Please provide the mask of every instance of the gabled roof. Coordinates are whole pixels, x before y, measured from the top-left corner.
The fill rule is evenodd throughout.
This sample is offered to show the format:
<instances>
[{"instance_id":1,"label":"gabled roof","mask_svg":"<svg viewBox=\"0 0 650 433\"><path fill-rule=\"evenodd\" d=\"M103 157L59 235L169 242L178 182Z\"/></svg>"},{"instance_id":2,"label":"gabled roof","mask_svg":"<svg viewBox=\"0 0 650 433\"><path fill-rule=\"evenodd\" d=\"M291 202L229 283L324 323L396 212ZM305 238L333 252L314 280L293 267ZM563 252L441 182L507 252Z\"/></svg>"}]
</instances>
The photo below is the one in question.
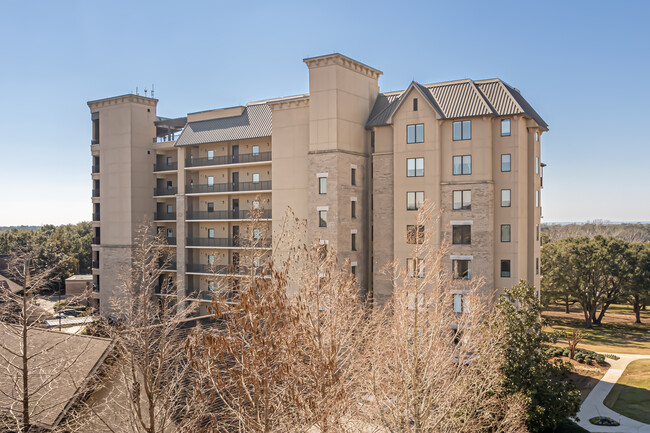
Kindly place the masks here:
<instances>
[{"instance_id":1,"label":"gabled roof","mask_svg":"<svg viewBox=\"0 0 650 433\"><path fill-rule=\"evenodd\" d=\"M267 137L271 135L272 127L272 117L271 110L268 104L262 103L260 104L250 104L246 106L241 115L191 122L187 123L182 133L176 142L174 146L184 146L244 139Z\"/></svg>"},{"instance_id":2,"label":"gabled roof","mask_svg":"<svg viewBox=\"0 0 650 433\"><path fill-rule=\"evenodd\" d=\"M450 82L438 83L424 85L414 82L404 91L379 94L365 127L371 127L391 124L393 116L410 90L415 87L421 92L443 119L454 119L489 115L500 116L523 114L533 119L541 128L548 129L548 125L521 95L519 91L511 87L499 79L494 79L475 81L467 79Z\"/></svg>"}]
</instances>

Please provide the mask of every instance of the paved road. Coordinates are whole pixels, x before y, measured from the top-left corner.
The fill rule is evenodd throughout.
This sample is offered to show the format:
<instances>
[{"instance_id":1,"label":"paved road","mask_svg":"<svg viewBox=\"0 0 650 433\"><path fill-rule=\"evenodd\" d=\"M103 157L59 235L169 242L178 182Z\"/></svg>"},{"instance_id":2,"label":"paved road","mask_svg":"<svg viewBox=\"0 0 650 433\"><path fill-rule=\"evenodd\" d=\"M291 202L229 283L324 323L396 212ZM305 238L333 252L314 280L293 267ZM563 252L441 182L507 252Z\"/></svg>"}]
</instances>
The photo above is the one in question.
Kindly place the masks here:
<instances>
[{"instance_id":1,"label":"paved road","mask_svg":"<svg viewBox=\"0 0 650 433\"><path fill-rule=\"evenodd\" d=\"M650 425L633 420L617 413L605 406L603 402L614 385L618 380L629 363L638 359L650 359L650 355L615 354L621 358L618 360L607 359L611 366L603 377L590 393L582 404L578 417L581 421L577 424L591 432L642 433L650 433ZM615 420L620 422L621 425L617 427L596 426L590 423L589 419L597 416L607 416Z\"/></svg>"}]
</instances>

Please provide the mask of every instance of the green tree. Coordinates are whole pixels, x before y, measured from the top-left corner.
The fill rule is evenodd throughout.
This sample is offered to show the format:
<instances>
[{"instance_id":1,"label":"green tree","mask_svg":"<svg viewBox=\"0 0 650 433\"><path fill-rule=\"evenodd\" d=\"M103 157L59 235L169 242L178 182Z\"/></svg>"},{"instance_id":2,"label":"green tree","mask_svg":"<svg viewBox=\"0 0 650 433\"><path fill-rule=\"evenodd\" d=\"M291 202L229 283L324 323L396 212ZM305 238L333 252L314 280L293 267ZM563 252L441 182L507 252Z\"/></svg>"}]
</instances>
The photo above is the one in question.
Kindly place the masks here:
<instances>
[{"instance_id":1,"label":"green tree","mask_svg":"<svg viewBox=\"0 0 650 433\"><path fill-rule=\"evenodd\" d=\"M518 285L506 290L505 296L501 297L497 305L506 331L506 350L502 366L506 390L511 393L521 392L525 395L528 407L526 420L529 430L533 432L542 432L552 429L565 419L576 415L580 407L580 393L573 385L563 380L568 370L562 363L551 364L542 349L542 344L548 340L542 331L541 306L534 288L522 280Z\"/></svg>"},{"instance_id":2,"label":"green tree","mask_svg":"<svg viewBox=\"0 0 650 433\"><path fill-rule=\"evenodd\" d=\"M650 298L650 243L644 244L630 244L630 257L632 260L631 266L633 267L631 277L627 282L624 293L625 298L632 304L635 315L635 323L642 324L640 314L643 307Z\"/></svg>"}]
</instances>

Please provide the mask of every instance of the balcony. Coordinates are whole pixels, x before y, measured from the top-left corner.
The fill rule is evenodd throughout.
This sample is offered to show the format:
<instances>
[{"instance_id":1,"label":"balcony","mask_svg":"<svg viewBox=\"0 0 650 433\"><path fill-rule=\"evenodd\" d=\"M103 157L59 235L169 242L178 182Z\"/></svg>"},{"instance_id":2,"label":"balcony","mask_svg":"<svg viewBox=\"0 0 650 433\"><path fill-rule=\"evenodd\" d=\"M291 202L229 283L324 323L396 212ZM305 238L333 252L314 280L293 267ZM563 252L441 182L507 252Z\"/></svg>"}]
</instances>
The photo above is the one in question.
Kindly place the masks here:
<instances>
[{"instance_id":1,"label":"balcony","mask_svg":"<svg viewBox=\"0 0 650 433\"><path fill-rule=\"evenodd\" d=\"M163 263L159 263L159 265L163 270L170 271L176 271L177 269L177 263L174 261L168 261L170 262Z\"/></svg>"},{"instance_id":2,"label":"balcony","mask_svg":"<svg viewBox=\"0 0 650 433\"><path fill-rule=\"evenodd\" d=\"M215 156L211 158L207 157L199 158L190 158L186 160L186 167L199 167L237 164L263 162L271 161L271 152L262 152L255 154L225 155L221 156Z\"/></svg>"},{"instance_id":3,"label":"balcony","mask_svg":"<svg viewBox=\"0 0 650 433\"><path fill-rule=\"evenodd\" d=\"M92 173L95 174L100 172L99 169L99 165L93 165L92 168Z\"/></svg>"},{"instance_id":4,"label":"balcony","mask_svg":"<svg viewBox=\"0 0 650 433\"><path fill-rule=\"evenodd\" d=\"M154 215L154 220L159 221L172 221L176 220L176 212L170 212L172 213L164 212L155 212Z\"/></svg>"},{"instance_id":5,"label":"balcony","mask_svg":"<svg viewBox=\"0 0 650 433\"><path fill-rule=\"evenodd\" d=\"M210 211L187 211L187 220L243 220L247 219L250 220L258 218L261 219L271 219L272 215L271 209L264 209L254 213L250 210L238 210L227 210L208 212Z\"/></svg>"},{"instance_id":6,"label":"balcony","mask_svg":"<svg viewBox=\"0 0 650 433\"><path fill-rule=\"evenodd\" d=\"M154 193L153 191L154 196L169 196L176 195L178 190L177 187L170 187L172 188L167 187L164 187L160 188L154 188Z\"/></svg>"},{"instance_id":7,"label":"balcony","mask_svg":"<svg viewBox=\"0 0 650 433\"><path fill-rule=\"evenodd\" d=\"M164 238L167 244L167 245L171 246L175 246L176 244L176 237L166 237Z\"/></svg>"},{"instance_id":8,"label":"balcony","mask_svg":"<svg viewBox=\"0 0 650 433\"><path fill-rule=\"evenodd\" d=\"M271 190L272 185L272 181L268 180L269 181L251 182L225 183L213 184L186 185L185 190L186 194L213 193L241 192Z\"/></svg>"},{"instance_id":9,"label":"balcony","mask_svg":"<svg viewBox=\"0 0 650 433\"><path fill-rule=\"evenodd\" d=\"M92 240L92 245L100 245L100 237L93 237Z\"/></svg>"},{"instance_id":10,"label":"balcony","mask_svg":"<svg viewBox=\"0 0 650 433\"><path fill-rule=\"evenodd\" d=\"M95 198L100 197L100 190L98 189L93 189L92 192L92 197Z\"/></svg>"},{"instance_id":11,"label":"balcony","mask_svg":"<svg viewBox=\"0 0 650 433\"><path fill-rule=\"evenodd\" d=\"M166 171L177 170L178 168L178 164L177 162L173 162L169 164L165 162L158 164L154 164L153 169L154 172Z\"/></svg>"},{"instance_id":12,"label":"balcony","mask_svg":"<svg viewBox=\"0 0 650 433\"><path fill-rule=\"evenodd\" d=\"M192 264L187 264L186 267L187 272L194 273L201 273L213 275L228 276L233 276L250 275L250 271L253 269L245 266L225 265ZM259 268L254 268L255 275L260 275L262 270L260 266Z\"/></svg>"},{"instance_id":13,"label":"balcony","mask_svg":"<svg viewBox=\"0 0 650 433\"><path fill-rule=\"evenodd\" d=\"M92 214L92 221L96 221L96 222L100 221L100 213L98 212L96 212Z\"/></svg>"},{"instance_id":14,"label":"balcony","mask_svg":"<svg viewBox=\"0 0 650 433\"><path fill-rule=\"evenodd\" d=\"M229 248L270 248L272 243L270 239L263 239L253 240L246 238L187 238L187 246L202 247Z\"/></svg>"}]
</instances>

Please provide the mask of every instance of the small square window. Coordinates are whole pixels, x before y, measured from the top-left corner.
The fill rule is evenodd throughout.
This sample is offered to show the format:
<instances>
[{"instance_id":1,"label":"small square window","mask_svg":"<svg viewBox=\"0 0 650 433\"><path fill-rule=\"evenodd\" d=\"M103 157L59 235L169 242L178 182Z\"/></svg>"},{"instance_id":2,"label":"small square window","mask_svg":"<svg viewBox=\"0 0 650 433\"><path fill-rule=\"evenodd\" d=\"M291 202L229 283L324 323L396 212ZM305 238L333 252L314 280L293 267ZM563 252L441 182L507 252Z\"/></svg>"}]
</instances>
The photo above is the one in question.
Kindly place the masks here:
<instances>
[{"instance_id":1,"label":"small square window","mask_svg":"<svg viewBox=\"0 0 650 433\"><path fill-rule=\"evenodd\" d=\"M411 277L424 278L423 259L418 259L408 258L407 261L407 271L409 276Z\"/></svg>"},{"instance_id":2,"label":"small square window","mask_svg":"<svg viewBox=\"0 0 650 433\"><path fill-rule=\"evenodd\" d=\"M471 245L471 225L453 225L452 228L452 245Z\"/></svg>"},{"instance_id":3,"label":"small square window","mask_svg":"<svg viewBox=\"0 0 650 433\"><path fill-rule=\"evenodd\" d=\"M453 210L471 210L471 190L457 190L453 192Z\"/></svg>"},{"instance_id":4,"label":"small square window","mask_svg":"<svg viewBox=\"0 0 650 433\"><path fill-rule=\"evenodd\" d=\"M259 173L253 173L252 176L252 183L256 183L255 184L260 182L260 177Z\"/></svg>"},{"instance_id":5,"label":"small square window","mask_svg":"<svg viewBox=\"0 0 650 433\"><path fill-rule=\"evenodd\" d=\"M505 278L509 278L511 275L511 265L510 260L501 260L501 277Z\"/></svg>"},{"instance_id":6,"label":"small square window","mask_svg":"<svg viewBox=\"0 0 650 433\"><path fill-rule=\"evenodd\" d=\"M407 244L423 244L424 240L424 225L407 225Z\"/></svg>"},{"instance_id":7,"label":"small square window","mask_svg":"<svg viewBox=\"0 0 650 433\"><path fill-rule=\"evenodd\" d=\"M254 156L258 156L259 154L259 145L253 145L252 148L252 155Z\"/></svg>"},{"instance_id":8,"label":"small square window","mask_svg":"<svg viewBox=\"0 0 650 433\"><path fill-rule=\"evenodd\" d=\"M173 189L173 185L172 181L168 181L167 180L166 185L167 190L171 190Z\"/></svg>"},{"instance_id":9,"label":"small square window","mask_svg":"<svg viewBox=\"0 0 650 433\"><path fill-rule=\"evenodd\" d=\"M502 154L501 157L501 171L504 172L510 172L511 170L511 155L509 154Z\"/></svg>"},{"instance_id":10,"label":"small square window","mask_svg":"<svg viewBox=\"0 0 650 433\"><path fill-rule=\"evenodd\" d=\"M407 158L407 177L424 177L424 158L420 157L421 158Z\"/></svg>"},{"instance_id":11,"label":"small square window","mask_svg":"<svg viewBox=\"0 0 650 433\"><path fill-rule=\"evenodd\" d=\"M471 279L471 260L452 260L453 275L454 279L463 279L467 280Z\"/></svg>"},{"instance_id":12,"label":"small square window","mask_svg":"<svg viewBox=\"0 0 650 433\"><path fill-rule=\"evenodd\" d=\"M463 295L459 294L454 294L453 297L453 302L454 312L457 313L462 313Z\"/></svg>"},{"instance_id":13,"label":"small square window","mask_svg":"<svg viewBox=\"0 0 650 433\"><path fill-rule=\"evenodd\" d=\"M319 227L327 227L327 211L323 210L319 211L318 210L319 218Z\"/></svg>"},{"instance_id":14,"label":"small square window","mask_svg":"<svg viewBox=\"0 0 650 433\"><path fill-rule=\"evenodd\" d=\"M252 208L255 210L259 209L260 207L260 201L258 200L253 200L252 204Z\"/></svg>"},{"instance_id":15,"label":"small square window","mask_svg":"<svg viewBox=\"0 0 650 433\"><path fill-rule=\"evenodd\" d=\"M505 225L501 225L501 242L510 242L511 240L511 225L509 224L503 224Z\"/></svg>"},{"instance_id":16,"label":"small square window","mask_svg":"<svg viewBox=\"0 0 650 433\"><path fill-rule=\"evenodd\" d=\"M256 241L257 240L259 239L261 234L261 230L259 228L255 228L253 231L253 237Z\"/></svg>"},{"instance_id":17,"label":"small square window","mask_svg":"<svg viewBox=\"0 0 650 433\"><path fill-rule=\"evenodd\" d=\"M407 210L418 210L422 205L424 201L424 191L416 191L414 192L407 192Z\"/></svg>"},{"instance_id":18,"label":"small square window","mask_svg":"<svg viewBox=\"0 0 650 433\"><path fill-rule=\"evenodd\" d=\"M167 230L167 237L169 238L173 237L173 229L169 228Z\"/></svg>"},{"instance_id":19,"label":"small square window","mask_svg":"<svg viewBox=\"0 0 650 433\"><path fill-rule=\"evenodd\" d=\"M208 238L212 239L215 238L215 230L214 228L210 228L209 230L208 228Z\"/></svg>"},{"instance_id":20,"label":"small square window","mask_svg":"<svg viewBox=\"0 0 650 433\"><path fill-rule=\"evenodd\" d=\"M207 205L207 211L210 212L214 212L214 202L208 202Z\"/></svg>"},{"instance_id":21,"label":"small square window","mask_svg":"<svg viewBox=\"0 0 650 433\"><path fill-rule=\"evenodd\" d=\"M319 177L319 194L326 194L327 192L327 177Z\"/></svg>"},{"instance_id":22,"label":"small square window","mask_svg":"<svg viewBox=\"0 0 650 433\"><path fill-rule=\"evenodd\" d=\"M213 160L214 158L214 150L208 150L207 153L207 159L209 160Z\"/></svg>"},{"instance_id":23,"label":"small square window","mask_svg":"<svg viewBox=\"0 0 650 433\"><path fill-rule=\"evenodd\" d=\"M511 190L509 189L504 189L502 190L501 191L501 207L510 207L511 205Z\"/></svg>"},{"instance_id":24,"label":"small square window","mask_svg":"<svg viewBox=\"0 0 650 433\"><path fill-rule=\"evenodd\" d=\"M166 157L166 164L167 166L171 166L172 164L172 157Z\"/></svg>"},{"instance_id":25,"label":"small square window","mask_svg":"<svg viewBox=\"0 0 650 433\"><path fill-rule=\"evenodd\" d=\"M511 119L502 119L501 122L501 136L510 136L511 134Z\"/></svg>"},{"instance_id":26,"label":"small square window","mask_svg":"<svg viewBox=\"0 0 650 433\"><path fill-rule=\"evenodd\" d=\"M213 265L214 263L214 259L215 259L214 255L208 255L208 263L209 265Z\"/></svg>"},{"instance_id":27,"label":"small square window","mask_svg":"<svg viewBox=\"0 0 650 433\"><path fill-rule=\"evenodd\" d=\"M472 171L471 163L472 165L471 155L463 155L461 156L453 156L453 175L470 175Z\"/></svg>"},{"instance_id":28,"label":"small square window","mask_svg":"<svg viewBox=\"0 0 650 433\"><path fill-rule=\"evenodd\" d=\"M167 213L169 214L173 213L173 205L169 204L167 206Z\"/></svg>"},{"instance_id":29,"label":"small square window","mask_svg":"<svg viewBox=\"0 0 650 433\"><path fill-rule=\"evenodd\" d=\"M407 143L411 144L412 143L424 143L424 124L414 124L412 125L407 125Z\"/></svg>"},{"instance_id":30,"label":"small square window","mask_svg":"<svg viewBox=\"0 0 650 433\"><path fill-rule=\"evenodd\" d=\"M463 140L467 140L471 139L471 121L459 121L453 122L453 140L456 141Z\"/></svg>"},{"instance_id":31,"label":"small square window","mask_svg":"<svg viewBox=\"0 0 650 433\"><path fill-rule=\"evenodd\" d=\"M207 185L209 186L213 186L214 184L214 177L212 176L208 176L207 179Z\"/></svg>"}]
</instances>

